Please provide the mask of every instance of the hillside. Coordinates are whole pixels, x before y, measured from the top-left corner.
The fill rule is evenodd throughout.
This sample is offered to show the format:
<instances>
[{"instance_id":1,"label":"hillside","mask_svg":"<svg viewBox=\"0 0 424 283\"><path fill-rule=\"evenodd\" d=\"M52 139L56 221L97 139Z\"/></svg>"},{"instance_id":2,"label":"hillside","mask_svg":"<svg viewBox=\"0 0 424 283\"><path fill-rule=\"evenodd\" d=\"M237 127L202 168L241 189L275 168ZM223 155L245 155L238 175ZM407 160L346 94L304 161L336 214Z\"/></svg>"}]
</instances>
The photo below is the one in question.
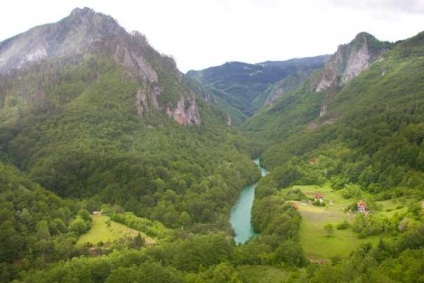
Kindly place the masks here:
<instances>
[{"instance_id":1,"label":"hillside","mask_svg":"<svg viewBox=\"0 0 424 283\"><path fill-rule=\"evenodd\" d=\"M350 43L341 45L334 55L255 64L231 63L184 75L176 67L174 60L157 52L139 32L128 33L111 17L86 8L78 8L60 22L35 27L0 43L0 282L331 282L422 282L424 266L424 154L424 33L397 43L381 42L368 33L360 33ZM240 193L246 185L254 190L254 203L247 211L254 236L242 244L236 244L229 218ZM270 171L263 178L253 160Z\"/></svg>"},{"instance_id":2,"label":"hillside","mask_svg":"<svg viewBox=\"0 0 424 283\"><path fill-rule=\"evenodd\" d=\"M313 71L322 67L329 56L324 55L315 57L307 58L293 59L285 61L271 61L255 64L250 64L239 62L230 62L220 66L213 67L199 71L189 71L187 75L202 84L215 98L217 102L229 115L235 125L240 125L246 118L251 117L254 113L265 105L269 105L284 93L295 88L309 76ZM278 86L274 87L277 82L280 82Z\"/></svg>"},{"instance_id":3,"label":"hillside","mask_svg":"<svg viewBox=\"0 0 424 283\"><path fill-rule=\"evenodd\" d=\"M172 227L180 226L184 223L190 226L199 223L215 223L219 220L223 226L229 225L220 219L226 213L243 185L254 180L260 174L251 162L238 133L226 125L226 116L202 99L198 98L187 84L171 59L163 56L149 46L145 37L138 33L128 34L110 17L85 8L75 10L66 18L56 23L37 27L3 42L0 49L2 60L0 87L1 146L5 154L5 159L10 160L35 181L63 197L84 198L94 198L97 204L106 203L119 205L140 215L159 220ZM22 45L27 55L19 57ZM42 56L34 57L41 49L45 50ZM38 45L30 44L37 38ZM211 198L220 200L211 202Z\"/></svg>"},{"instance_id":4,"label":"hillside","mask_svg":"<svg viewBox=\"0 0 424 283\"><path fill-rule=\"evenodd\" d=\"M309 260L321 265L310 265L305 272L299 272L286 282L380 282L384 279L390 282L418 282L423 265L414 263L422 260L424 244L423 222L424 176L422 171L424 94L424 48L423 33L404 41L393 44L378 41L368 34L361 33L349 44L341 45L325 66L299 88L283 96L270 109L265 109L247 121L243 126L250 137L262 146L261 161L271 171L257 186L256 197L253 207L253 223L260 234L278 233L278 223L284 220L272 208L277 203L291 202L303 218L298 231L298 239ZM360 211L359 204L368 206L364 214ZM360 240L362 245L353 250Z\"/></svg>"},{"instance_id":5,"label":"hillside","mask_svg":"<svg viewBox=\"0 0 424 283\"><path fill-rule=\"evenodd\" d=\"M341 84L328 85L327 89L316 89L318 78L328 78L329 70L333 70L334 60L341 57L353 58L363 51L365 47L355 49L351 46L357 46L357 38L347 46L342 46L320 73L289 96L281 100L272 108L251 119L245 127L260 140L267 139L269 143L263 155L264 163L271 169L293 161L294 166L305 167L308 159L322 158L322 163L319 167L326 170L326 176L321 174L320 178L338 180L343 183L358 183L366 189L375 193L388 191L399 194L420 194L422 184L421 167L421 142L423 118L420 113L423 102L422 83L422 62L420 35L398 44L390 51L383 52L378 56L369 56L371 61L365 64L362 71ZM345 70L354 68L349 66L333 76L342 78ZM303 181L297 180L287 180L287 184ZM386 47L388 44L380 43L374 45ZM353 51L347 54L345 50L349 48ZM357 62L350 61L357 67Z\"/></svg>"}]
</instances>

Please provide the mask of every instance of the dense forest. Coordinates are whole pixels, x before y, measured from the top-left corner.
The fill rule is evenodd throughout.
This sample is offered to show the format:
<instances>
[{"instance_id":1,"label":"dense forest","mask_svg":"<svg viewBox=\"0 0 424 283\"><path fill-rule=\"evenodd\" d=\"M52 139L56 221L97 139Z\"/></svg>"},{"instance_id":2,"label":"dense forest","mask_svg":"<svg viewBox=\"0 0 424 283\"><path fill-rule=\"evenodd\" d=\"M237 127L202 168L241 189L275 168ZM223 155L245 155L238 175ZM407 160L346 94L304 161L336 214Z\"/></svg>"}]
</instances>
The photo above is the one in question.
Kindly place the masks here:
<instances>
[{"instance_id":1,"label":"dense forest","mask_svg":"<svg viewBox=\"0 0 424 283\"><path fill-rule=\"evenodd\" d=\"M378 59L347 83L334 85L323 91L315 91L310 83L319 76L319 71L310 74L315 67L306 66L309 79L296 80L294 87L263 108L251 104L258 96L264 104L264 91L282 87L280 62L264 62L268 67L252 65L261 84L256 92L251 88L246 100L234 100L242 119L254 115L239 127L229 125L228 119L235 105L222 106L225 99L214 98L209 87L180 73L172 59L153 50L142 35L123 33L112 19L85 9L74 12L68 20L81 25L77 16L82 14L87 22L95 20L102 32L112 27L119 32L96 42L96 46L81 54L49 58L0 74L0 282L370 282L424 282L424 142L424 32L406 41L390 44L373 41L371 48L379 48ZM252 210L251 224L257 235L245 243L236 245L229 219L231 209L243 188L257 182ZM239 86L249 75L226 77L225 87L234 83L238 94L244 93ZM263 178L252 159L258 157L270 173ZM190 113L197 123L184 123L174 118L188 117ZM320 57L318 64L322 64L329 58ZM238 66L233 62L225 68ZM214 73L215 80L223 75Z\"/></svg>"}]
</instances>

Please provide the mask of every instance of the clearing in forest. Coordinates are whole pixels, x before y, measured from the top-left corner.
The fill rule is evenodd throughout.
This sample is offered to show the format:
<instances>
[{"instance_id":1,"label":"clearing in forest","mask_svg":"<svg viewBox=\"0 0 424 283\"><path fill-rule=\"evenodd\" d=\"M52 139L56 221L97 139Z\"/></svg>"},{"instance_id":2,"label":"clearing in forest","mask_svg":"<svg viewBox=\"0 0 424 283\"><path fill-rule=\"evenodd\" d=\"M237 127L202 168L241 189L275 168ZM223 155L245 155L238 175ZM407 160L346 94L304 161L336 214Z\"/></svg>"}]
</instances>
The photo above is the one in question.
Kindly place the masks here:
<instances>
[{"instance_id":1,"label":"clearing in forest","mask_svg":"<svg viewBox=\"0 0 424 283\"><path fill-rule=\"evenodd\" d=\"M133 238L140 234L145 240L145 245L154 245L156 241L142 232L135 230L124 225L111 220L110 217L102 215L91 215L93 221L91 229L85 234L81 235L77 243L78 245L82 245L88 243L95 245L99 243L110 243L123 238Z\"/></svg>"},{"instance_id":2,"label":"clearing in forest","mask_svg":"<svg viewBox=\"0 0 424 283\"><path fill-rule=\"evenodd\" d=\"M322 186L294 186L293 189L299 189L309 198L313 198L317 195L321 195L326 206L315 206L310 202L304 202L296 201L297 206L302 218L299 234L300 236L300 242L308 258L313 261L321 262L337 256L345 257L363 244L368 243L375 245L382 238L387 238L387 235L369 236L365 238L358 238L358 234L354 232L351 228L340 230L336 229L337 225L346 221L352 225L357 214L356 212L349 212L345 209L359 200L353 199L345 199L342 195L342 190L334 191L329 184ZM401 207L395 200L382 202L373 202L379 207L379 211L373 211L372 214L390 217L395 211L402 213L406 209ZM325 228L326 225L331 226L329 230ZM367 199L366 194L361 197Z\"/></svg>"}]
</instances>

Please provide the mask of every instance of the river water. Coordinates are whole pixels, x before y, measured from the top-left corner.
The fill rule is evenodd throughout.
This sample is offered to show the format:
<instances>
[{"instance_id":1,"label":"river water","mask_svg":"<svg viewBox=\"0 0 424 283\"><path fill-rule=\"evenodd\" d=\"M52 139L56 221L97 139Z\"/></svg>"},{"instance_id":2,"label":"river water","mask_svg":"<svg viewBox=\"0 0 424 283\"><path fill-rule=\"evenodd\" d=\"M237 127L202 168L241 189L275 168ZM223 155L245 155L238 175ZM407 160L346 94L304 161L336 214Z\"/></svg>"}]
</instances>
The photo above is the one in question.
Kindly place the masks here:
<instances>
[{"instance_id":1,"label":"river water","mask_svg":"<svg viewBox=\"0 0 424 283\"><path fill-rule=\"evenodd\" d=\"M251 224L251 211L254 199L255 193L255 188L257 184L256 182L255 184L244 187L231 211L230 220L231 225L235 233L234 239L237 244L243 244L251 238L256 235ZM258 166L261 171L262 176L265 176L267 174L267 170L261 167L259 163L259 158L252 161Z\"/></svg>"}]
</instances>

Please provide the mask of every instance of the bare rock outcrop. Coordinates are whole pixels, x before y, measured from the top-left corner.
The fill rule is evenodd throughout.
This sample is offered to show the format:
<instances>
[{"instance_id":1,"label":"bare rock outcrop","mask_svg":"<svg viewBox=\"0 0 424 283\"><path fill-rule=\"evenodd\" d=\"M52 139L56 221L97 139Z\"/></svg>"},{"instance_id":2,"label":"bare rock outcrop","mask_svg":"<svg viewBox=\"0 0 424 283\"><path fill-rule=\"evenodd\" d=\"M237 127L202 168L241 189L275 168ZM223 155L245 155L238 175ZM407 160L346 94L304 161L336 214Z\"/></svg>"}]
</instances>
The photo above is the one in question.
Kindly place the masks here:
<instances>
[{"instance_id":1,"label":"bare rock outcrop","mask_svg":"<svg viewBox=\"0 0 424 283\"><path fill-rule=\"evenodd\" d=\"M390 44L386 42L380 42L372 35L365 33L361 33L356 36L354 40L348 44L342 45L339 46L337 52L331 57L329 61L320 72L311 79L311 83L310 85L312 90L318 92L324 91L332 87L344 85L352 79L359 75L362 71L367 69L374 61L378 60L381 56L390 46Z\"/></svg>"},{"instance_id":2,"label":"bare rock outcrop","mask_svg":"<svg viewBox=\"0 0 424 283\"><path fill-rule=\"evenodd\" d=\"M169 117L172 117L175 121L181 125L199 125L201 122L200 117L197 106L194 96L188 97L181 96L181 99L177 103L176 107L173 110L169 107L166 108L166 111Z\"/></svg>"}]
</instances>

